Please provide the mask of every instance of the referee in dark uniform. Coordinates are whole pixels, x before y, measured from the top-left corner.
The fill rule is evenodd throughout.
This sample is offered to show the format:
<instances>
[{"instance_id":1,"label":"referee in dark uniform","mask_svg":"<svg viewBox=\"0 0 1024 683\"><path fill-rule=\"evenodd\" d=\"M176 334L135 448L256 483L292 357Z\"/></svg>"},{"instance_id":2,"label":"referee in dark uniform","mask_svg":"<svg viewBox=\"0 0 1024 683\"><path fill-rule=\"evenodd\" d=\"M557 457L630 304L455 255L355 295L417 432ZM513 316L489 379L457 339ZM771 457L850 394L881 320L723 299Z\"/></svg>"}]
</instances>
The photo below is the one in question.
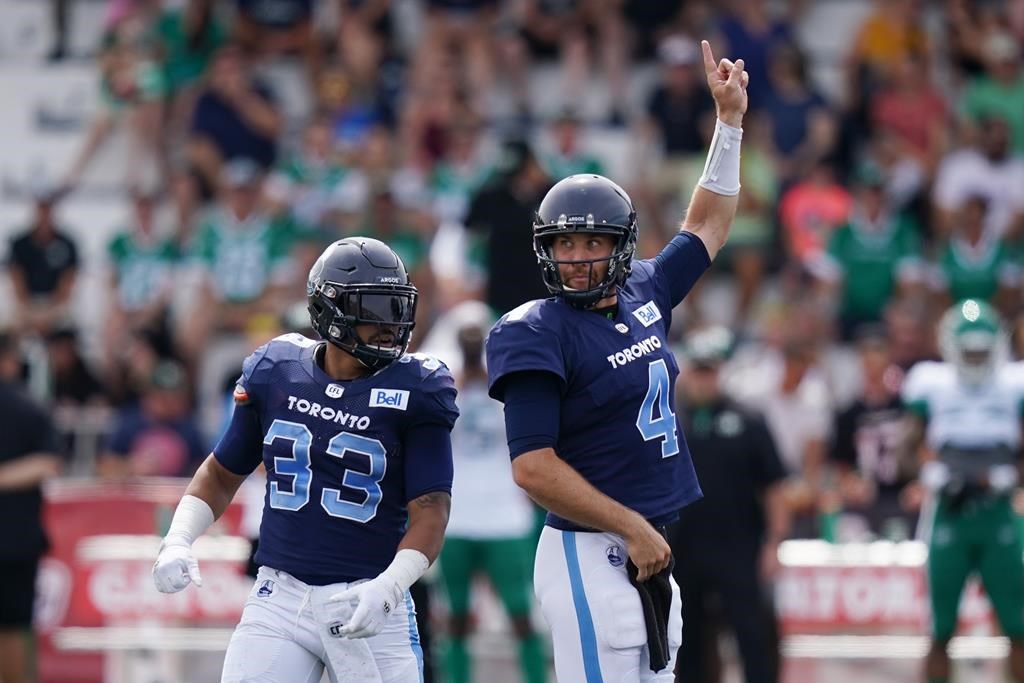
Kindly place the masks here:
<instances>
[{"instance_id":1,"label":"referee in dark uniform","mask_svg":"<svg viewBox=\"0 0 1024 683\"><path fill-rule=\"evenodd\" d=\"M24 394L18 383L20 366L12 338L0 330L0 518L4 523L4 541L0 546L0 680L4 683L27 683L31 675L29 639L31 629L36 577L40 558L48 547L41 517L42 500L41 484L44 479L57 474L61 464L56 452L56 434L47 413Z\"/></svg>"},{"instance_id":2,"label":"referee in dark uniform","mask_svg":"<svg viewBox=\"0 0 1024 683\"><path fill-rule=\"evenodd\" d=\"M743 663L746 683L773 683L778 680L778 652L774 616L763 582L772 578L778 566L777 547L788 531L788 516L781 488L785 473L769 431L762 417L738 406L720 392L719 371L732 345L732 335L724 328L708 328L692 335L685 343L686 369L678 384L678 416L687 439L704 498L681 510L679 522L669 529L669 540L676 562L674 572L682 594L683 630L682 645L677 659L676 680L688 683L704 683L721 680L717 657L717 630L712 624L723 622L734 631Z\"/></svg>"}]
</instances>

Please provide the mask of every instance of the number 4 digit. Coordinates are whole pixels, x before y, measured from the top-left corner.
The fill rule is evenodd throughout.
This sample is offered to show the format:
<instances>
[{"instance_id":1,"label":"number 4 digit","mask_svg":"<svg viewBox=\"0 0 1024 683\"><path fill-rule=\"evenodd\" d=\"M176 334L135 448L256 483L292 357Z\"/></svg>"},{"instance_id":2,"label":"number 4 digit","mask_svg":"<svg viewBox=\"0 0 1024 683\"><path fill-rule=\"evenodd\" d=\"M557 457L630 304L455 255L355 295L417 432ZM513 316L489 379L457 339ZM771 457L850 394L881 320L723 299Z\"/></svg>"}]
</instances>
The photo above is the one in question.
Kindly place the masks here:
<instances>
[{"instance_id":1,"label":"number 4 digit","mask_svg":"<svg viewBox=\"0 0 1024 683\"><path fill-rule=\"evenodd\" d=\"M677 425L675 416L671 409L670 402L671 382L665 359L658 359L649 364L649 386L639 412L636 425L645 441L658 438L662 439L662 458L678 455L679 449ZM659 416L655 417L655 405Z\"/></svg>"}]
</instances>

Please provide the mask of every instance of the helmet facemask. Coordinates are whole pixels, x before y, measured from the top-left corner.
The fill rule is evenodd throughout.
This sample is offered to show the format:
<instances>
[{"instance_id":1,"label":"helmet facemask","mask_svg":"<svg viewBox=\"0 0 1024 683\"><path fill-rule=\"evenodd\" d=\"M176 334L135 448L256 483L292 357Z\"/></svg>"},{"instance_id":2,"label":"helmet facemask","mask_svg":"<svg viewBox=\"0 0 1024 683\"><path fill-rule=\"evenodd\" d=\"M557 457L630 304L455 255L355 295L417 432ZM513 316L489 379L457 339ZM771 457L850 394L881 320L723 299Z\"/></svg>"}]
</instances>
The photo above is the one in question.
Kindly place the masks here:
<instances>
[{"instance_id":1,"label":"helmet facemask","mask_svg":"<svg viewBox=\"0 0 1024 683\"><path fill-rule=\"evenodd\" d=\"M407 350L415 323L415 317L418 295L416 288L410 284L344 284L324 281L309 292L309 311L313 325L321 337L355 357L361 363L375 372L399 359ZM372 330L363 338L357 330L358 326L372 326Z\"/></svg>"},{"instance_id":2,"label":"helmet facemask","mask_svg":"<svg viewBox=\"0 0 1024 683\"><path fill-rule=\"evenodd\" d=\"M997 368L1009 357L1008 341L996 315L982 310L975 301L969 300L947 313L940 325L940 345L943 358L954 365L961 379L968 385L981 385L993 377Z\"/></svg>"},{"instance_id":3,"label":"helmet facemask","mask_svg":"<svg viewBox=\"0 0 1024 683\"><path fill-rule=\"evenodd\" d=\"M564 222L548 226L535 226L533 243L535 252L542 269L542 278L548 290L576 308L591 308L601 300L614 294L617 287L621 285L629 274L636 247L636 231L625 226L597 226L592 223L576 230L566 227ZM616 237L616 243L609 256L595 259L571 260L559 260L554 257L554 244L556 239L566 233L603 234ZM563 282L559 266L586 264L589 287L585 289L576 289L568 286ZM607 271L601 280L594 284L593 272L596 265L607 262Z\"/></svg>"}]
</instances>

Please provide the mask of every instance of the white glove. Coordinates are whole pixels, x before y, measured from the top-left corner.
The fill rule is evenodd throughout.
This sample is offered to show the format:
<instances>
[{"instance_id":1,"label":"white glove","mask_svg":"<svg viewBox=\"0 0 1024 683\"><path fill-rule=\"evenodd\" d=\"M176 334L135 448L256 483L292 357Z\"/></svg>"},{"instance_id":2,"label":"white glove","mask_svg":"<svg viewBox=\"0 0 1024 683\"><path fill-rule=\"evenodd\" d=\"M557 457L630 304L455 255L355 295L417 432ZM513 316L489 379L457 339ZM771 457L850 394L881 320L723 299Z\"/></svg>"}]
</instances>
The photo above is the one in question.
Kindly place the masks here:
<instances>
[{"instance_id":1,"label":"white glove","mask_svg":"<svg viewBox=\"0 0 1024 683\"><path fill-rule=\"evenodd\" d=\"M357 604L349 621L338 630L338 635L350 638L363 638L375 636L383 630L386 621L394 612L399 602L404 599L404 592L398 582L384 572L372 580L351 587L328 598L328 603L349 601Z\"/></svg>"},{"instance_id":2,"label":"white glove","mask_svg":"<svg viewBox=\"0 0 1024 683\"><path fill-rule=\"evenodd\" d=\"M1005 464L993 466L989 469L988 476L988 483L992 490L998 493L1003 493L1009 491L1015 487L1018 481L1018 468L1014 465Z\"/></svg>"},{"instance_id":3,"label":"white glove","mask_svg":"<svg viewBox=\"0 0 1024 683\"><path fill-rule=\"evenodd\" d=\"M933 492L941 490L950 480L951 474L948 466L944 463L934 460L930 460L923 465L921 470L920 477L921 482L925 488Z\"/></svg>"},{"instance_id":4,"label":"white glove","mask_svg":"<svg viewBox=\"0 0 1024 683\"><path fill-rule=\"evenodd\" d=\"M198 562L192 554L190 545L181 541L171 540L164 540L152 571L154 582L158 590L163 593L175 593L181 591L191 583L201 587L202 581L198 566Z\"/></svg>"}]
</instances>

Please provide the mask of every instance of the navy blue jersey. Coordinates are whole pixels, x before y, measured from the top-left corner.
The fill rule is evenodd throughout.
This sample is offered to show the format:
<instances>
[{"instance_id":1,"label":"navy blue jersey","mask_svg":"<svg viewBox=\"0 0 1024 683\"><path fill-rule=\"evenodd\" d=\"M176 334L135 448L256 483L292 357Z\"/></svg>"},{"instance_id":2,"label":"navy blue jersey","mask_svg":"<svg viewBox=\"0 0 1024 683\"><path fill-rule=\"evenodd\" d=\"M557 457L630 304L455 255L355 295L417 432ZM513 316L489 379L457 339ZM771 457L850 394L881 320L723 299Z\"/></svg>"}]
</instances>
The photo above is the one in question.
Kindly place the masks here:
<instances>
[{"instance_id":1,"label":"navy blue jersey","mask_svg":"<svg viewBox=\"0 0 1024 683\"><path fill-rule=\"evenodd\" d=\"M314 586L376 576L391 563L407 525L407 502L430 491L451 491L452 471L449 433L457 417L456 392L450 370L437 359L410 353L374 375L347 381L334 380L315 363L314 352L320 344L297 334L286 334L261 347L245 360L235 393L236 417L213 453L223 466L239 475L252 472L262 461L267 471L267 488L256 563L285 571ZM441 444L431 434L442 433Z\"/></svg>"},{"instance_id":2,"label":"navy blue jersey","mask_svg":"<svg viewBox=\"0 0 1024 683\"><path fill-rule=\"evenodd\" d=\"M499 401L503 398L502 380L511 374L523 371L545 371L558 375L562 386L561 413L556 453L600 491L659 525L675 519L679 509L702 496L689 452L675 417L674 387L679 368L666 342L672 311L711 262L701 240L690 233L679 233L655 259L633 261L631 274L617 293L618 309L614 319L589 311L575 309L557 297L529 302L506 314L490 331L486 344L490 394ZM576 531L581 527L549 513L548 525Z\"/></svg>"}]
</instances>

